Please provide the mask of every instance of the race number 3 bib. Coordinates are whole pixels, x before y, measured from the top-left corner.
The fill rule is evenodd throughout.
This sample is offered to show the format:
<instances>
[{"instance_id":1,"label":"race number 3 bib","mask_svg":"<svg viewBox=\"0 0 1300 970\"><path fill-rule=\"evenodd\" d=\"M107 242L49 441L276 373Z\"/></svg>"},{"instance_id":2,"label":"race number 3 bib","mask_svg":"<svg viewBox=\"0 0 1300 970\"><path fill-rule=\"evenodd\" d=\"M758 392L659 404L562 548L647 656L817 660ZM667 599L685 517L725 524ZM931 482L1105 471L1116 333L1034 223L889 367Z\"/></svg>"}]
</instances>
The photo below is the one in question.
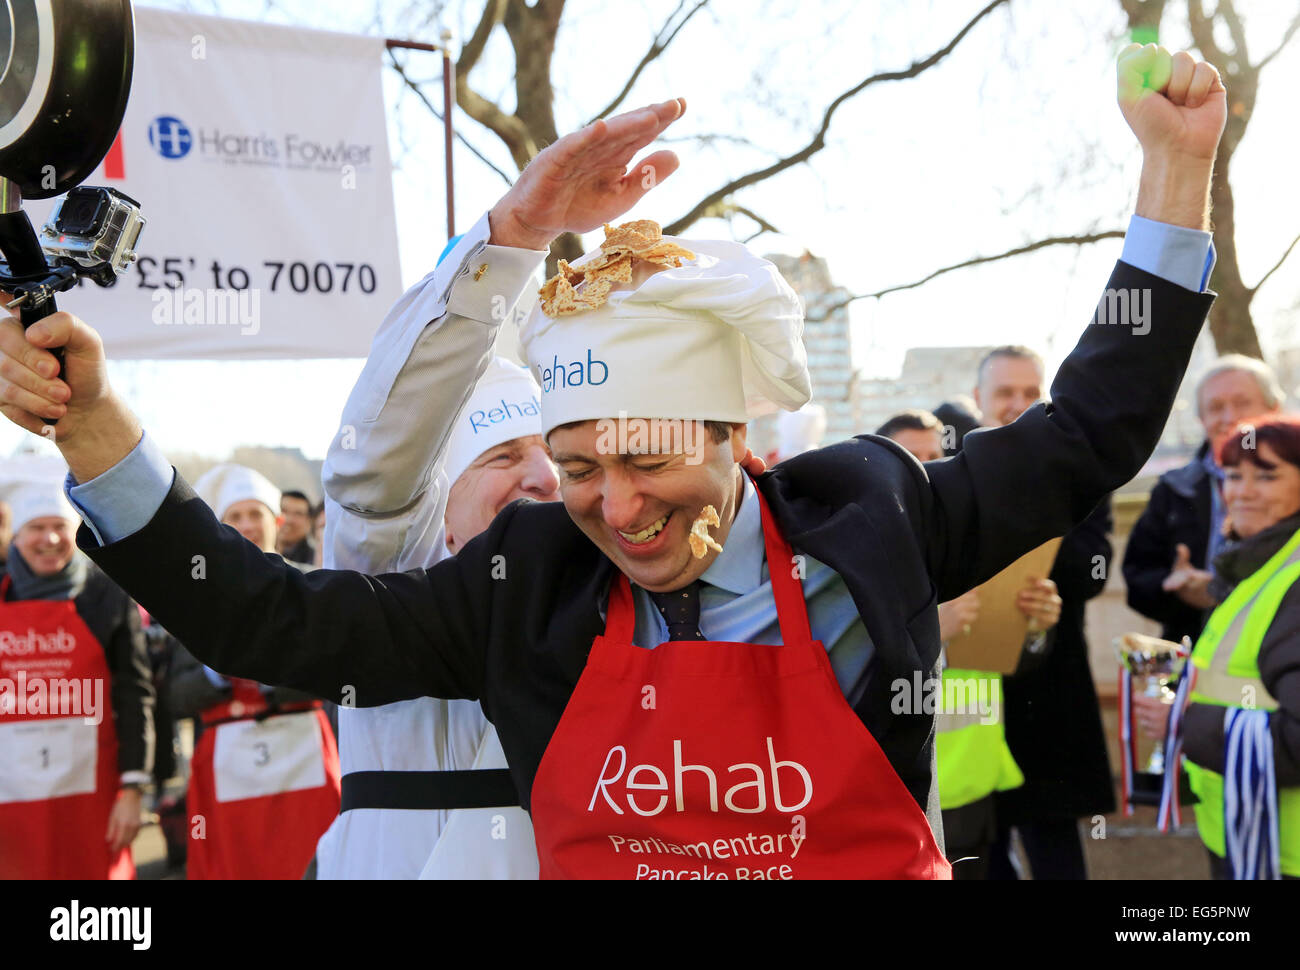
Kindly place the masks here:
<instances>
[{"instance_id":1,"label":"race number 3 bib","mask_svg":"<svg viewBox=\"0 0 1300 970\"><path fill-rule=\"evenodd\" d=\"M319 721L314 710L275 716L262 721L244 721L218 725L214 749L214 772L216 800L220 803L324 786L326 780Z\"/></svg>"},{"instance_id":2,"label":"race number 3 bib","mask_svg":"<svg viewBox=\"0 0 1300 970\"><path fill-rule=\"evenodd\" d=\"M0 724L0 804L33 801L91 793L95 790L98 747L98 727L81 717L68 717Z\"/></svg>"}]
</instances>

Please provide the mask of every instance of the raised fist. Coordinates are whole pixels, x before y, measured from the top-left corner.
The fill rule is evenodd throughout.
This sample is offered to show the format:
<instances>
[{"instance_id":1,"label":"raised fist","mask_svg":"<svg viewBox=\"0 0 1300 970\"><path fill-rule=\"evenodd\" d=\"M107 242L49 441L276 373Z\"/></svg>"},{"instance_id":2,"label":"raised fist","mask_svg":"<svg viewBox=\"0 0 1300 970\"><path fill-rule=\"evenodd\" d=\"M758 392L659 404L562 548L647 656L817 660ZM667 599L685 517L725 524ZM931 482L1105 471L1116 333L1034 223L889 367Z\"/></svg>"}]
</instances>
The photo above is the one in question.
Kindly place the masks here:
<instances>
[{"instance_id":1,"label":"raised fist","mask_svg":"<svg viewBox=\"0 0 1300 970\"><path fill-rule=\"evenodd\" d=\"M1131 44L1120 53L1117 63L1118 99L1124 117L1147 155L1159 154L1203 161L1213 161L1226 120L1226 90L1215 67L1184 51L1173 54L1161 46Z\"/></svg>"}]
</instances>

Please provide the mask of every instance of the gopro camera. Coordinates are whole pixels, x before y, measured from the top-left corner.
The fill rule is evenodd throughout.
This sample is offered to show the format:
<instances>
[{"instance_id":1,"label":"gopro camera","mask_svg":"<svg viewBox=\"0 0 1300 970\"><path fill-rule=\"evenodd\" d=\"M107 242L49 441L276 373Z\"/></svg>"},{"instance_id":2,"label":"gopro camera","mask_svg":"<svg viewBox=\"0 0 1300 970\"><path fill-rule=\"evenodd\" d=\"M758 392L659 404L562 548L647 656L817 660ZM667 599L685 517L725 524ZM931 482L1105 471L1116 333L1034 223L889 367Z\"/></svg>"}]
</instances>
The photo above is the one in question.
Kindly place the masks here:
<instances>
[{"instance_id":1,"label":"gopro camera","mask_svg":"<svg viewBox=\"0 0 1300 970\"><path fill-rule=\"evenodd\" d=\"M88 276L101 286L111 286L136 258L134 247L147 220L141 215L139 203L115 189L83 186L72 189L59 201L41 232L40 243L52 266L70 266L80 275Z\"/></svg>"}]
</instances>

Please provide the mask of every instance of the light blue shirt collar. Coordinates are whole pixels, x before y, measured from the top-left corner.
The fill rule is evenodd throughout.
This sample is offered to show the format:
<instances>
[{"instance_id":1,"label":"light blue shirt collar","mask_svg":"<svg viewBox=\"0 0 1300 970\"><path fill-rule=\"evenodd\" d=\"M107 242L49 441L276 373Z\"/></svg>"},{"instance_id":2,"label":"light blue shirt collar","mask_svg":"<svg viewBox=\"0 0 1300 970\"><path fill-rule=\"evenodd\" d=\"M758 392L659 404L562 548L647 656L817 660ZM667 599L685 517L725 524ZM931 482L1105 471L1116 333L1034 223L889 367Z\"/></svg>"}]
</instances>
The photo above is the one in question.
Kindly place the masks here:
<instances>
[{"instance_id":1,"label":"light blue shirt collar","mask_svg":"<svg viewBox=\"0 0 1300 970\"><path fill-rule=\"evenodd\" d=\"M703 582L739 595L751 592L763 583L762 570L765 553L761 519L757 493L749 476L742 473L743 483L742 501L734 519L723 550L701 576Z\"/></svg>"}]
</instances>

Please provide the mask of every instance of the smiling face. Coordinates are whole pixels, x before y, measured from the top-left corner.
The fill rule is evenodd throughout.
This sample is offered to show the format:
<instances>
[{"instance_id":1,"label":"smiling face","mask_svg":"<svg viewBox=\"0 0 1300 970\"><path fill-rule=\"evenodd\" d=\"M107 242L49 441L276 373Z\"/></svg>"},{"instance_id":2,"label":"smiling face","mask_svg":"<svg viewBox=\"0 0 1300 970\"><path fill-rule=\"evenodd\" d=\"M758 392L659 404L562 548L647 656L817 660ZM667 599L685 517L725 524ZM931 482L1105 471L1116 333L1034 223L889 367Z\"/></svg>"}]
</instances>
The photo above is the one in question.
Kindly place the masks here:
<instances>
[{"instance_id":1,"label":"smiling face","mask_svg":"<svg viewBox=\"0 0 1300 970\"><path fill-rule=\"evenodd\" d=\"M1012 356L994 356L986 362L973 395L983 414L984 426L997 427L1011 424L1027 409L1043 398L1044 375L1037 362L1031 358Z\"/></svg>"},{"instance_id":2,"label":"smiling face","mask_svg":"<svg viewBox=\"0 0 1300 970\"><path fill-rule=\"evenodd\" d=\"M527 498L543 502L559 500L559 480L541 435L531 435L513 439L488 449L457 477L450 490L444 519L447 547L453 553L488 527L502 508L519 499Z\"/></svg>"},{"instance_id":3,"label":"smiling face","mask_svg":"<svg viewBox=\"0 0 1300 970\"><path fill-rule=\"evenodd\" d=\"M1234 531L1243 538L1248 538L1286 518L1300 513L1300 468L1281 459L1269 444L1260 441L1257 448L1258 461L1272 468L1261 467L1244 458L1234 466L1225 468L1223 497Z\"/></svg>"},{"instance_id":4,"label":"smiling face","mask_svg":"<svg viewBox=\"0 0 1300 970\"><path fill-rule=\"evenodd\" d=\"M560 468L561 495L571 519L631 581L652 592L676 590L699 578L717 556L712 550L699 560L692 555L687 536L704 507L711 504L718 513L722 524L709 532L724 547L736 509L742 481L738 464L746 453L747 426L731 424L729 438L719 443L705 432L701 448L656 454L624 454L602 446L607 440L594 420L553 429L548 439L555 462Z\"/></svg>"},{"instance_id":5,"label":"smiling face","mask_svg":"<svg viewBox=\"0 0 1300 970\"><path fill-rule=\"evenodd\" d=\"M22 525L15 535L14 543L23 559L34 574L42 577L54 575L62 570L71 560L75 550L74 540L76 528L76 522L54 516L35 518Z\"/></svg>"}]
</instances>

